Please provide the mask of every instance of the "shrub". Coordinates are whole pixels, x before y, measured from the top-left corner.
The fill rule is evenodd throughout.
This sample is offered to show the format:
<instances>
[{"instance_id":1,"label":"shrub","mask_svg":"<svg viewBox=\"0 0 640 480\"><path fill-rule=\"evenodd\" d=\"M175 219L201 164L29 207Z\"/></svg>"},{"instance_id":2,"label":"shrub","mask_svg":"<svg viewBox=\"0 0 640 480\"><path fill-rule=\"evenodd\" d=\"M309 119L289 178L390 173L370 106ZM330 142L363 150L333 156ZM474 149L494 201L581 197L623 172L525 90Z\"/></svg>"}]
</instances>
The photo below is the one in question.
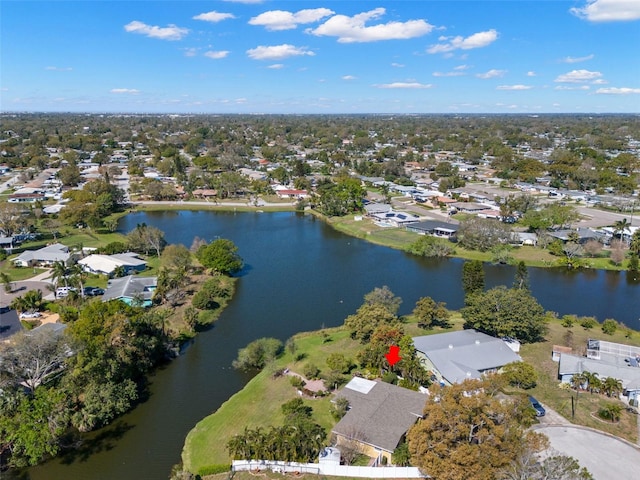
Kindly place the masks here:
<instances>
[{"instance_id":1,"label":"shrub","mask_svg":"<svg viewBox=\"0 0 640 480\"><path fill-rule=\"evenodd\" d=\"M320 373L320 369L315 365L310 363L310 364L305 365L303 372L304 376L309 379L317 379Z\"/></svg>"},{"instance_id":2,"label":"shrub","mask_svg":"<svg viewBox=\"0 0 640 480\"><path fill-rule=\"evenodd\" d=\"M233 361L233 367L239 369L262 369L268 363L276 359L283 352L284 348L283 344L280 340L273 338L261 338L252 342L245 347L239 350L237 359Z\"/></svg>"},{"instance_id":3,"label":"shrub","mask_svg":"<svg viewBox=\"0 0 640 480\"><path fill-rule=\"evenodd\" d=\"M296 375L292 375L289 380L291 385L294 387L299 389L304 387L305 383L304 380L300 377Z\"/></svg>"},{"instance_id":4,"label":"shrub","mask_svg":"<svg viewBox=\"0 0 640 480\"><path fill-rule=\"evenodd\" d=\"M526 389L535 388L537 381L537 374L534 367L532 365L525 362L513 362L503 366L503 375L506 380L511 386Z\"/></svg>"},{"instance_id":5,"label":"shrub","mask_svg":"<svg viewBox=\"0 0 640 480\"><path fill-rule=\"evenodd\" d=\"M596 326L598 322L597 321L594 317L582 317L580 320L580 324L585 330L589 330Z\"/></svg>"},{"instance_id":6,"label":"shrub","mask_svg":"<svg viewBox=\"0 0 640 480\"><path fill-rule=\"evenodd\" d=\"M115 241L116 242L111 242L103 247L99 249L99 253L107 255L110 255L122 253L129 251L129 247L127 243Z\"/></svg>"},{"instance_id":7,"label":"shrub","mask_svg":"<svg viewBox=\"0 0 640 480\"><path fill-rule=\"evenodd\" d=\"M613 319L605 319L602 324L601 326L602 332L608 335L612 335L616 332L618 325L617 321Z\"/></svg>"},{"instance_id":8,"label":"shrub","mask_svg":"<svg viewBox=\"0 0 640 480\"><path fill-rule=\"evenodd\" d=\"M382 377L382 381L386 383L395 384L396 384L398 380L398 376L394 373L392 372L386 372Z\"/></svg>"}]
</instances>

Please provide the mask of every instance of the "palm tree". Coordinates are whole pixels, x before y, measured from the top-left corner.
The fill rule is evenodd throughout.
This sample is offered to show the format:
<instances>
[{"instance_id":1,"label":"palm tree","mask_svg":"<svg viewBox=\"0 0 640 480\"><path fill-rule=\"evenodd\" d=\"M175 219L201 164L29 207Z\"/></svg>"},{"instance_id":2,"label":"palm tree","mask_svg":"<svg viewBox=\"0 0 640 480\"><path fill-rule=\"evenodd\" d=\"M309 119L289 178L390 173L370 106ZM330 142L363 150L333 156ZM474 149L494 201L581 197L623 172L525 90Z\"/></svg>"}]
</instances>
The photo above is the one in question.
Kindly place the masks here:
<instances>
[{"instance_id":1,"label":"palm tree","mask_svg":"<svg viewBox=\"0 0 640 480\"><path fill-rule=\"evenodd\" d=\"M7 293L11 293L13 289L10 276L6 273L4 272L0 272L0 281L4 286L5 292Z\"/></svg>"},{"instance_id":2,"label":"palm tree","mask_svg":"<svg viewBox=\"0 0 640 480\"><path fill-rule=\"evenodd\" d=\"M625 218L621 219L623 220L619 220L614 223L614 236L619 235L621 240L622 240L625 231L626 231L630 232L631 223Z\"/></svg>"},{"instance_id":3,"label":"palm tree","mask_svg":"<svg viewBox=\"0 0 640 480\"><path fill-rule=\"evenodd\" d=\"M80 295L84 298L84 282L87 277L87 273L80 264L74 264L69 270L70 279L71 283L77 284L79 288Z\"/></svg>"},{"instance_id":4,"label":"palm tree","mask_svg":"<svg viewBox=\"0 0 640 480\"><path fill-rule=\"evenodd\" d=\"M616 422L620 420L622 409L622 405L614 403L608 403L599 409L598 413L601 417L609 419L613 422Z\"/></svg>"},{"instance_id":5,"label":"palm tree","mask_svg":"<svg viewBox=\"0 0 640 480\"><path fill-rule=\"evenodd\" d=\"M598 392L602 385L602 382L599 377L597 373L589 372L584 372L583 375L588 385L587 387L590 393Z\"/></svg>"},{"instance_id":6,"label":"palm tree","mask_svg":"<svg viewBox=\"0 0 640 480\"><path fill-rule=\"evenodd\" d=\"M608 396L608 397L612 397L616 396L623 391L622 385L621 381L612 377L606 377L602 383L602 389L601 387L602 392Z\"/></svg>"},{"instance_id":7,"label":"palm tree","mask_svg":"<svg viewBox=\"0 0 640 480\"><path fill-rule=\"evenodd\" d=\"M60 261L56 261L53 265L51 272L51 278L57 287L63 280L65 287L68 287L67 272L67 267L64 262Z\"/></svg>"},{"instance_id":8,"label":"palm tree","mask_svg":"<svg viewBox=\"0 0 640 480\"><path fill-rule=\"evenodd\" d=\"M573 388L577 390L581 389L587 380L585 377L585 373L577 373L572 376L571 380L571 384Z\"/></svg>"}]
</instances>

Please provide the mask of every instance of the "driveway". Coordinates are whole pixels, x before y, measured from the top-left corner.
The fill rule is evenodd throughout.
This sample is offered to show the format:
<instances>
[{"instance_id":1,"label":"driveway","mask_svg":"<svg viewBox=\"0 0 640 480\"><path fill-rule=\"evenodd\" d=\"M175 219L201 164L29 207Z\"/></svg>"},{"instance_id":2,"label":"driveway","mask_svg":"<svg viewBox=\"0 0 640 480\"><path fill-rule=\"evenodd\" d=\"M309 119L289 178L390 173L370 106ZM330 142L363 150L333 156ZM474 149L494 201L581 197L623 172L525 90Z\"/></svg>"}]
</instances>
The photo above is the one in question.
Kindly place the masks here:
<instances>
[{"instance_id":1,"label":"driveway","mask_svg":"<svg viewBox=\"0 0 640 480\"><path fill-rule=\"evenodd\" d=\"M545 434L549 439L552 449L564 455L570 456L576 459L582 467L586 467L592 475L595 480L607 480L634 477L640 469L640 448L614 436L587 428L573 425L556 425L542 423L533 427L535 431Z\"/></svg>"},{"instance_id":2,"label":"driveway","mask_svg":"<svg viewBox=\"0 0 640 480\"><path fill-rule=\"evenodd\" d=\"M0 306L8 306L14 298L22 296L28 291L33 290L41 290L43 297L52 296L49 298L53 299L53 293L46 287L51 284L50 282L40 281L26 280L24 281L18 281L12 282L13 287L13 291L9 293L5 292L2 286L2 292Z\"/></svg>"}]
</instances>

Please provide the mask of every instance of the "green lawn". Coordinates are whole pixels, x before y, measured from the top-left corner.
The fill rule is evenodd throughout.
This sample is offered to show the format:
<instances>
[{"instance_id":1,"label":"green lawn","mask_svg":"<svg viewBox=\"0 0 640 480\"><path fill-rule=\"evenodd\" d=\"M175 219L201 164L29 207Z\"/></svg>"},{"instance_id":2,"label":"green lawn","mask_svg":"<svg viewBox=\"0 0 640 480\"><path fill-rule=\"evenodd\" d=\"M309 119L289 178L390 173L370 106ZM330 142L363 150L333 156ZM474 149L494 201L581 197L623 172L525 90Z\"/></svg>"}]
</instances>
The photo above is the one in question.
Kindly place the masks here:
<instances>
[{"instance_id":1,"label":"green lawn","mask_svg":"<svg viewBox=\"0 0 640 480\"><path fill-rule=\"evenodd\" d=\"M603 334L599 325L588 331L577 324L570 329L572 333L568 334L569 329L563 327L558 320L549 324L549 331L545 342L540 343L523 345L520 353L523 359L535 367L539 375L538 385L530 391L538 400L555 410L573 423L590 427L624 438L634 443L638 441L637 415L623 411L621 422L613 424L601 420L594 415L602 404L615 402L617 400L602 395L580 392L574 417L572 418L571 396L576 397L576 391L560 388L558 377L558 363L552 361L551 355L552 345L572 346L576 355L583 355L586 351L586 341L590 338L631 345L640 346L640 332L634 331L628 339L621 329L611 336Z\"/></svg>"}]
</instances>

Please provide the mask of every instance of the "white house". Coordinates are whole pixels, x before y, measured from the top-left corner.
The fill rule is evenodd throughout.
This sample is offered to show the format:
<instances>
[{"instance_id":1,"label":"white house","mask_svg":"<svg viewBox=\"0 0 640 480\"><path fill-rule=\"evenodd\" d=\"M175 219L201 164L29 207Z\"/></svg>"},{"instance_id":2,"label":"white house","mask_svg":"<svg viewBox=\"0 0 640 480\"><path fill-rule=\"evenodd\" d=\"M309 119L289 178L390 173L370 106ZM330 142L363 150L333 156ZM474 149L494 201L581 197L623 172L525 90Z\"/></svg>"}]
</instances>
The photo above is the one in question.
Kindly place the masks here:
<instances>
[{"instance_id":1,"label":"white house","mask_svg":"<svg viewBox=\"0 0 640 480\"><path fill-rule=\"evenodd\" d=\"M147 262L139 258L136 253L132 252L126 252L128 253L110 255L92 254L78 261L85 271L92 273L104 274L110 276L120 267L124 268L126 274L129 274L145 270Z\"/></svg>"},{"instance_id":2,"label":"white house","mask_svg":"<svg viewBox=\"0 0 640 480\"><path fill-rule=\"evenodd\" d=\"M12 262L17 266L28 267L37 266L52 266L54 263L59 261L68 264L72 258L72 254L70 252L68 247L59 243L49 245L38 250L28 250L23 252L16 258Z\"/></svg>"}]
</instances>

